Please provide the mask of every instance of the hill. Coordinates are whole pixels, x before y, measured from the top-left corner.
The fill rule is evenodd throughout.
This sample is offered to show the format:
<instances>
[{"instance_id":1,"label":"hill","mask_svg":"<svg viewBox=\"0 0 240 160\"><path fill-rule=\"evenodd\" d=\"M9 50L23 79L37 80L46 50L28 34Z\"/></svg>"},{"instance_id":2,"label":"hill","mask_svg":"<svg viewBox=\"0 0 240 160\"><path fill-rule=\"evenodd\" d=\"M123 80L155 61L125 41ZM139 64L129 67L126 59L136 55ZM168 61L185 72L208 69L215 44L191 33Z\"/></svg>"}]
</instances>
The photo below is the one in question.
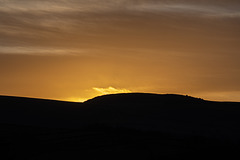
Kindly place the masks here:
<instances>
[{"instance_id":1,"label":"hill","mask_svg":"<svg viewBox=\"0 0 240 160\"><path fill-rule=\"evenodd\" d=\"M0 145L4 148L3 155L10 159L77 159L87 157L90 159L96 159L100 157L107 159L169 159L175 158L182 159L201 159L208 155L213 158L217 158L239 156L238 153L240 142L240 103L236 102L214 102L188 96L169 94L163 94L129 93L127 94L118 94L96 97L83 103L79 103L48 100L29 98L4 96L0 96Z\"/></svg>"}]
</instances>

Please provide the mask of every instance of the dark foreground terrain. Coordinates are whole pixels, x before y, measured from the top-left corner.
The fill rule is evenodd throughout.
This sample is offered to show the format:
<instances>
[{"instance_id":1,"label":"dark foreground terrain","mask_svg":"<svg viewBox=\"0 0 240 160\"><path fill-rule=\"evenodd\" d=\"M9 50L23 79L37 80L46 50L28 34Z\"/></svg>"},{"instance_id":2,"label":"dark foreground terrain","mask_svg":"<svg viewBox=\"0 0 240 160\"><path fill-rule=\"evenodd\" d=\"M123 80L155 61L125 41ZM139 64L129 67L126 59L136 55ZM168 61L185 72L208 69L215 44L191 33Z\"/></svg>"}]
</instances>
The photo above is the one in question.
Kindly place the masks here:
<instances>
[{"instance_id":1,"label":"dark foreground terrain","mask_svg":"<svg viewBox=\"0 0 240 160\"><path fill-rule=\"evenodd\" d=\"M199 159L212 158L239 159L240 141L240 103L228 102L219 102L207 101L193 97L178 95L163 95L151 94L133 93L131 94L124 94L108 95L94 98L83 103L77 103L48 100L4 96L0 96L0 155L1 159L18 160L30 160L67 159L71 160L80 159L139 159Z\"/></svg>"}]
</instances>

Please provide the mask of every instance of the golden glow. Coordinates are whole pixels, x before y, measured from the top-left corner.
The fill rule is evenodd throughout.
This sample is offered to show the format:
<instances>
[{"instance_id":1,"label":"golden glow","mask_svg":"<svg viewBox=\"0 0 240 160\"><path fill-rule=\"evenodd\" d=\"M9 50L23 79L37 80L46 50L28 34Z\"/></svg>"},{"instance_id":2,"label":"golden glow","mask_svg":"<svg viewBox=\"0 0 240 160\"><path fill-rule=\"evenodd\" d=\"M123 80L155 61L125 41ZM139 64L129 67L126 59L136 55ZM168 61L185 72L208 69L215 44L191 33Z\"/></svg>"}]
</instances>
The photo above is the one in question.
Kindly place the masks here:
<instances>
[{"instance_id":1,"label":"golden glow","mask_svg":"<svg viewBox=\"0 0 240 160\"><path fill-rule=\"evenodd\" d=\"M88 98L84 99L85 98L71 97L70 98L62 99L64 101L77 102L83 102L87 100L88 100Z\"/></svg>"},{"instance_id":2,"label":"golden glow","mask_svg":"<svg viewBox=\"0 0 240 160\"><path fill-rule=\"evenodd\" d=\"M125 93L131 93L131 91L127 89L121 88L115 88L110 86L110 87L105 88L101 88L93 87L91 91L88 92L92 94L91 95L89 94L86 98L86 96L85 94L85 98L80 98L83 96L75 97L70 97L65 99L61 99L65 101L79 102L83 102L87 100L95 97L98 96L109 94Z\"/></svg>"},{"instance_id":3,"label":"golden glow","mask_svg":"<svg viewBox=\"0 0 240 160\"><path fill-rule=\"evenodd\" d=\"M124 93L131 93L131 91L126 89L117 89L113 87L103 88L97 88L95 87L92 89L98 92L102 95L109 94Z\"/></svg>"}]
</instances>

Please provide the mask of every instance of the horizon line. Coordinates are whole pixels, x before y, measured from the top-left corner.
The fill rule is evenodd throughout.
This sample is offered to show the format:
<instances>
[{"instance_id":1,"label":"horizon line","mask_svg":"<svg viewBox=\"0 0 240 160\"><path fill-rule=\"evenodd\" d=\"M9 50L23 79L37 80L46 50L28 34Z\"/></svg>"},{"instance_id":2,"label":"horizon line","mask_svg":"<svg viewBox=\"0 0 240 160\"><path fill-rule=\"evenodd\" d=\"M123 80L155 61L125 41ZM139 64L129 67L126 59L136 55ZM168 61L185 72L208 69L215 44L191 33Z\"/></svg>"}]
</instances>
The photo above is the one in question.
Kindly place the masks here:
<instances>
[{"instance_id":1,"label":"horizon line","mask_svg":"<svg viewBox=\"0 0 240 160\"><path fill-rule=\"evenodd\" d=\"M176 95L190 97L204 100L204 101L221 102L227 102L240 103L239 101L226 101L222 100L224 101L214 100L210 100L199 97L192 96L187 94L168 93L159 93L143 92L133 92L129 93L119 93L105 94L97 96L95 96L91 98L85 100L81 102L79 101L73 101L61 99L48 98L36 97L20 96L16 95L12 95L0 94L0 97L6 97L21 98L32 99L41 100L56 101L60 102L77 103L83 103L87 101L95 98L100 97L111 95L129 94L145 94L162 95Z\"/></svg>"}]
</instances>

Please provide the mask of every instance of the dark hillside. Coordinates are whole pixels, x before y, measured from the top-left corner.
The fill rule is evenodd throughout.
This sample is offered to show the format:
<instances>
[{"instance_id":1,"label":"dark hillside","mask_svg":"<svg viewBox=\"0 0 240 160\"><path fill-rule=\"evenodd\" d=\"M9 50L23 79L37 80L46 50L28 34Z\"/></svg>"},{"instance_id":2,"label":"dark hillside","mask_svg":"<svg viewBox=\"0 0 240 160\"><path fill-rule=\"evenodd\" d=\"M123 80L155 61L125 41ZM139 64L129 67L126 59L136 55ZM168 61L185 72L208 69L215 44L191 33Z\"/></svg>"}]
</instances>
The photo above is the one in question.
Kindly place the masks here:
<instances>
[{"instance_id":1,"label":"dark hillside","mask_svg":"<svg viewBox=\"0 0 240 160\"><path fill-rule=\"evenodd\" d=\"M2 159L18 160L25 159L33 160L44 159L97 159L101 158L108 159L202 159L207 157L212 159L221 158L229 159L240 158L238 154L240 147L240 103L234 102L221 102L207 101L197 98L186 96L169 94L165 95L136 93L126 94L107 95L94 98L83 103L77 103L37 99L17 97L0 96L0 143Z\"/></svg>"},{"instance_id":2,"label":"dark hillside","mask_svg":"<svg viewBox=\"0 0 240 160\"><path fill-rule=\"evenodd\" d=\"M75 126L79 121L75 119L81 119L81 113L84 108L82 103L77 103L60 101L40 99L33 98L19 97L4 96L0 96L0 123L28 125L47 127L56 127L61 128Z\"/></svg>"},{"instance_id":3,"label":"dark hillside","mask_svg":"<svg viewBox=\"0 0 240 160\"><path fill-rule=\"evenodd\" d=\"M158 94L140 93L136 93L126 94L122 93L124 94L119 94L107 95L96 97L85 102L83 103L91 104L95 104L97 105L102 104L100 105L109 104L116 104L114 105L123 104L152 104L156 103L169 104L176 104L199 103L205 101L199 98L196 98L188 96L179 95L173 94L161 94L163 95Z\"/></svg>"},{"instance_id":4,"label":"dark hillside","mask_svg":"<svg viewBox=\"0 0 240 160\"><path fill-rule=\"evenodd\" d=\"M228 102L222 102L206 101L201 99L188 96L177 95L169 94L165 95L151 94L136 93L132 94L122 94L108 95L94 98L84 103L86 105L90 108L96 111L94 117L98 123L117 125L143 130L148 130L174 133L216 137L228 138L233 140L240 139L238 135L240 134L240 103Z\"/></svg>"}]
</instances>

